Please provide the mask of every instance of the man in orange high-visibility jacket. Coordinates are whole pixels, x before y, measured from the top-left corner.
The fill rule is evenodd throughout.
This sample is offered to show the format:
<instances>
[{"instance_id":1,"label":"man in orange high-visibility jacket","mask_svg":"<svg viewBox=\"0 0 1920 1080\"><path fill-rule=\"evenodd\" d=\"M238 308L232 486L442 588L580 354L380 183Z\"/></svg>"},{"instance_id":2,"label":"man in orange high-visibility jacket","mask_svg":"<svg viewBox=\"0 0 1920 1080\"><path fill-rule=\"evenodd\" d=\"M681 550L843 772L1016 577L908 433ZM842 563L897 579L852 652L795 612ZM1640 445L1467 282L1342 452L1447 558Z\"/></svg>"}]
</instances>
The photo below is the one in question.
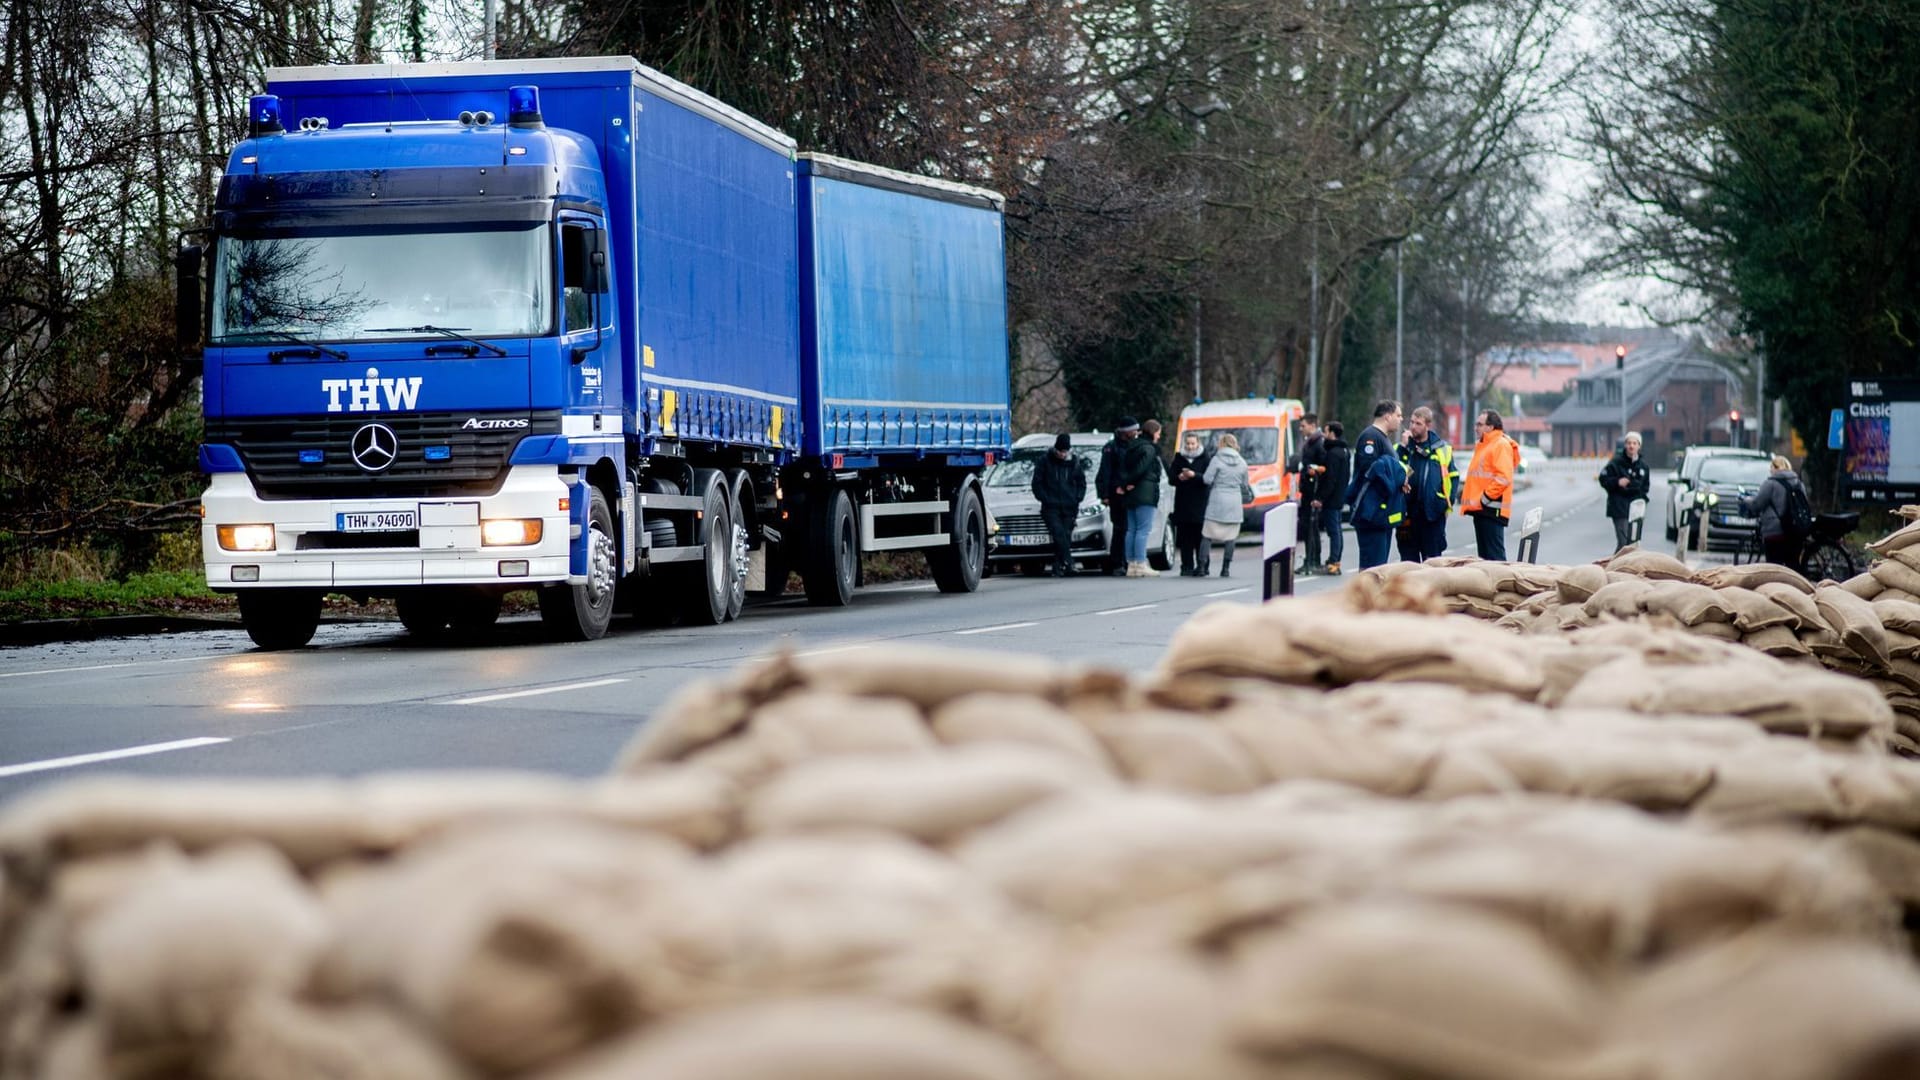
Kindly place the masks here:
<instances>
[{"instance_id":1,"label":"man in orange high-visibility jacket","mask_svg":"<svg viewBox=\"0 0 1920 1080\"><path fill-rule=\"evenodd\" d=\"M1497 561L1506 561L1506 528L1512 512L1511 495L1520 455L1518 444L1505 434L1502 417L1492 409L1477 415L1475 426L1478 443L1473 453L1462 492L1461 513L1473 519L1479 558Z\"/></svg>"}]
</instances>

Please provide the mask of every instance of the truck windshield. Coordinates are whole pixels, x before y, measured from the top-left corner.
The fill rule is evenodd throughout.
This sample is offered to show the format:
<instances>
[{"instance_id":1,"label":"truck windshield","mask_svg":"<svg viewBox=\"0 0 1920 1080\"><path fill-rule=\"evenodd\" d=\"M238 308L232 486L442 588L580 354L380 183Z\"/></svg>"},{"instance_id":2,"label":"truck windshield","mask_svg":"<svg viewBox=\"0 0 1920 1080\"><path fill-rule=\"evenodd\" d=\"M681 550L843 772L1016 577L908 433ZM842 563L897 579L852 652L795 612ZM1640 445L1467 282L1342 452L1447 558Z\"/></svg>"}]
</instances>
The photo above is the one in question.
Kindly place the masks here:
<instances>
[{"instance_id":1,"label":"truck windshield","mask_svg":"<svg viewBox=\"0 0 1920 1080\"><path fill-rule=\"evenodd\" d=\"M308 341L345 341L442 336L425 330L392 329L451 325L474 337L532 336L551 332L552 258L547 226L537 222L498 227L396 231L392 228L243 232L220 236L213 271L212 342L221 343L280 340L291 334Z\"/></svg>"}]
</instances>

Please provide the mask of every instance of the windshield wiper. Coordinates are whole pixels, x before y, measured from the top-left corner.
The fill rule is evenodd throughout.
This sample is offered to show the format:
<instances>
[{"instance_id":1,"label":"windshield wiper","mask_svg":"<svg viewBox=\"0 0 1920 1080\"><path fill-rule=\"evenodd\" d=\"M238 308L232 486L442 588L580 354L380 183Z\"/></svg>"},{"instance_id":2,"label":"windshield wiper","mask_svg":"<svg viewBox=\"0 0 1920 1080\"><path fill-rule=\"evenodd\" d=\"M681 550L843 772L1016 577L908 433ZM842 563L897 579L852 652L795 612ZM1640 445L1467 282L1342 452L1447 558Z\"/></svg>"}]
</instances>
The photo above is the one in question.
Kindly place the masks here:
<instances>
[{"instance_id":1,"label":"windshield wiper","mask_svg":"<svg viewBox=\"0 0 1920 1080\"><path fill-rule=\"evenodd\" d=\"M289 357L300 356L312 358L324 355L334 359L345 360L349 355L344 351L309 341L287 332L266 330L242 331L239 336L263 336L295 345L295 349L275 350L268 352L268 361L277 362Z\"/></svg>"},{"instance_id":2,"label":"windshield wiper","mask_svg":"<svg viewBox=\"0 0 1920 1080\"><path fill-rule=\"evenodd\" d=\"M418 326L404 327L364 328L363 333L435 333L466 342L477 348L487 349L495 355L503 357L509 355L507 351L497 345L467 335L459 331L467 328L454 328L428 324Z\"/></svg>"}]
</instances>

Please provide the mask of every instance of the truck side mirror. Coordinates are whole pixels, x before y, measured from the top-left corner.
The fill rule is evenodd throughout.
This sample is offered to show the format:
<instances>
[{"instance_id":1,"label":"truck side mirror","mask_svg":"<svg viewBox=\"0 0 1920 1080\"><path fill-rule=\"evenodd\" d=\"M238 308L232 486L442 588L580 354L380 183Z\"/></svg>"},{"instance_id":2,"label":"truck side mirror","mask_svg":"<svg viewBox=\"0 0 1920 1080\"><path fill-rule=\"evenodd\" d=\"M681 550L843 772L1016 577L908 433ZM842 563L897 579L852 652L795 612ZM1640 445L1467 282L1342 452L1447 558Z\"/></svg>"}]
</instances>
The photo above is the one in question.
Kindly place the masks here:
<instances>
[{"instance_id":1,"label":"truck side mirror","mask_svg":"<svg viewBox=\"0 0 1920 1080\"><path fill-rule=\"evenodd\" d=\"M179 345L189 348L199 345L202 339L202 319L203 303L201 277L204 249L199 245L186 245L177 249L175 257L176 289L175 306L176 338Z\"/></svg>"},{"instance_id":2,"label":"truck side mirror","mask_svg":"<svg viewBox=\"0 0 1920 1080\"><path fill-rule=\"evenodd\" d=\"M600 294L608 292L610 287L606 242L606 231L594 228L587 233L588 259L588 275L586 284L591 293Z\"/></svg>"}]
</instances>

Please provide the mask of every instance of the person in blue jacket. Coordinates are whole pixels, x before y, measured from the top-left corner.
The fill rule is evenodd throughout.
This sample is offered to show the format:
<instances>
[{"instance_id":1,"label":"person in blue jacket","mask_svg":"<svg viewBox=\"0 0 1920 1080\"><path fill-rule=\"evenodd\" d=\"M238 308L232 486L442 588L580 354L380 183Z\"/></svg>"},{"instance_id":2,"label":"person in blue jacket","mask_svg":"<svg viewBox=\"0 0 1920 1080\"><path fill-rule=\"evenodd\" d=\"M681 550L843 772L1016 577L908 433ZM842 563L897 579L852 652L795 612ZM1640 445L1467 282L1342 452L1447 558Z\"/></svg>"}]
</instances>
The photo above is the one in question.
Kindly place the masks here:
<instances>
[{"instance_id":1,"label":"person in blue jacket","mask_svg":"<svg viewBox=\"0 0 1920 1080\"><path fill-rule=\"evenodd\" d=\"M1399 402L1384 399L1376 405L1372 421L1356 445L1353 475L1348 488L1346 501L1351 510L1362 570L1383 564L1389 560L1393 533L1405 515L1407 471L1394 450L1394 438L1400 427L1402 415Z\"/></svg>"},{"instance_id":2,"label":"person in blue jacket","mask_svg":"<svg viewBox=\"0 0 1920 1080\"><path fill-rule=\"evenodd\" d=\"M1453 492L1458 486L1458 472L1454 465L1451 445L1432 428L1434 416L1430 408L1421 405L1410 414L1406 440L1398 447L1398 455L1408 469L1406 521L1398 532L1401 560L1417 562L1443 555L1447 546L1447 518L1451 508Z\"/></svg>"}]
</instances>

